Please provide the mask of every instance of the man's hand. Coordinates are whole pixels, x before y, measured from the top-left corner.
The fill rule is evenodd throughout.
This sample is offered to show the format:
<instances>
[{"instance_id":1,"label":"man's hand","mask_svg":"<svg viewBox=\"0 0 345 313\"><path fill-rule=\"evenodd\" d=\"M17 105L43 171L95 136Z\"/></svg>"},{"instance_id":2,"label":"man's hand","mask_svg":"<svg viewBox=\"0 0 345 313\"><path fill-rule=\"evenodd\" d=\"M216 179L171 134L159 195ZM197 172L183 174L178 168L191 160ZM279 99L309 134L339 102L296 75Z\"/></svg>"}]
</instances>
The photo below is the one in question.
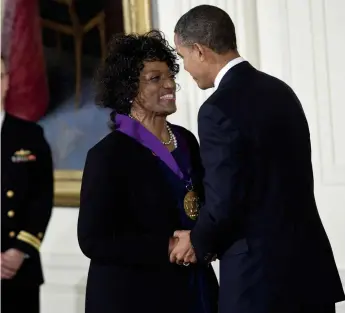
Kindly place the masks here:
<instances>
[{"instance_id":1,"label":"man's hand","mask_svg":"<svg viewBox=\"0 0 345 313\"><path fill-rule=\"evenodd\" d=\"M25 257L24 253L16 249L8 249L8 250L2 253L1 254L1 279L12 279L15 275L21 266L23 262Z\"/></svg>"},{"instance_id":2,"label":"man's hand","mask_svg":"<svg viewBox=\"0 0 345 313\"><path fill-rule=\"evenodd\" d=\"M170 262L172 263L176 263L180 265L184 263L185 264L195 263L197 262L194 250L191 244L190 239L190 231L175 231L174 236L178 238L178 242L175 247L172 251L170 255Z\"/></svg>"},{"instance_id":3,"label":"man's hand","mask_svg":"<svg viewBox=\"0 0 345 313\"><path fill-rule=\"evenodd\" d=\"M173 250L176 246L179 240L177 237L171 237L169 240L169 252L168 250L169 256Z\"/></svg>"}]
</instances>

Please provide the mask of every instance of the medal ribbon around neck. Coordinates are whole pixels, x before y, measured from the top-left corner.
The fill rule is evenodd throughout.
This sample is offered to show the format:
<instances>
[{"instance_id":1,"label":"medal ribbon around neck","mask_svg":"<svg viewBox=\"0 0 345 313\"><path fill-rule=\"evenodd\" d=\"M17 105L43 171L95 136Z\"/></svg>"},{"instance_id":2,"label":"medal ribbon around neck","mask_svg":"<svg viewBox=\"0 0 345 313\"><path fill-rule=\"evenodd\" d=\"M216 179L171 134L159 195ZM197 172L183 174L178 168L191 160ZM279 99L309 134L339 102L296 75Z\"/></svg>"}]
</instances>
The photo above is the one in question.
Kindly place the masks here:
<instances>
[{"instance_id":1,"label":"medal ribbon around neck","mask_svg":"<svg viewBox=\"0 0 345 313\"><path fill-rule=\"evenodd\" d=\"M192 220L196 220L199 214L200 204L200 200L197 194L194 190L194 187L191 179L186 180L186 175L181 170L175 159L167 148L162 144L160 140L156 137L143 126L137 120L133 119L126 115L116 114L115 123L118 131L125 134L152 151L152 153L161 159L179 178L185 182L187 192L184 198L184 210L187 216ZM187 156L191 155L184 139L176 129L174 136L179 139L175 142L181 143L181 147ZM188 174L191 174L191 169L188 167Z\"/></svg>"},{"instance_id":2,"label":"medal ribbon around neck","mask_svg":"<svg viewBox=\"0 0 345 313\"><path fill-rule=\"evenodd\" d=\"M198 218L200 209L201 203L200 199L197 193L194 189L194 187L192 179L192 170L190 165L187 169L187 174L182 171L183 173L183 179L185 183L185 187L187 192L184 198L183 204L185 213L190 219L194 221ZM180 146L184 151L185 155L190 156L189 150L184 139L177 131L176 136L179 143L180 141ZM190 177L187 180L186 177Z\"/></svg>"},{"instance_id":3,"label":"medal ribbon around neck","mask_svg":"<svg viewBox=\"0 0 345 313\"><path fill-rule=\"evenodd\" d=\"M123 133L137 141L138 143L151 150L151 152L162 160L180 179L183 179L183 174L178 165L176 161L170 152L161 142L161 141L136 120L129 117L129 116L121 114L116 114L115 118L116 130Z\"/></svg>"}]
</instances>

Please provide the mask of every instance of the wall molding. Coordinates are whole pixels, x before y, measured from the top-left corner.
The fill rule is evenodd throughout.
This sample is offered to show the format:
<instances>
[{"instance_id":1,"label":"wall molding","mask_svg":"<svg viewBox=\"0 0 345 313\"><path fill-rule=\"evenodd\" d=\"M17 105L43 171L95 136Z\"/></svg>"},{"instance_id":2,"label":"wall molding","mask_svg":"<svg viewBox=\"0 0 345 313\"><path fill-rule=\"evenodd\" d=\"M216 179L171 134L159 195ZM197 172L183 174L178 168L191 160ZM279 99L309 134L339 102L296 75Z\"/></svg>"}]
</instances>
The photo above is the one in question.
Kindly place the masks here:
<instances>
[{"instance_id":1,"label":"wall molding","mask_svg":"<svg viewBox=\"0 0 345 313\"><path fill-rule=\"evenodd\" d=\"M89 259L82 254L83 253L78 254L64 253L42 253L41 257L44 264L47 268L66 268L66 267L80 270L81 269L87 269L89 265Z\"/></svg>"},{"instance_id":2,"label":"wall molding","mask_svg":"<svg viewBox=\"0 0 345 313\"><path fill-rule=\"evenodd\" d=\"M74 292L81 293L85 292L85 287L86 283L89 265L89 260L81 254L82 255L74 254L53 253L49 254L42 254L42 260L44 271L45 283L46 289L53 289L58 291L62 288L67 287L74 290Z\"/></svg>"}]
</instances>

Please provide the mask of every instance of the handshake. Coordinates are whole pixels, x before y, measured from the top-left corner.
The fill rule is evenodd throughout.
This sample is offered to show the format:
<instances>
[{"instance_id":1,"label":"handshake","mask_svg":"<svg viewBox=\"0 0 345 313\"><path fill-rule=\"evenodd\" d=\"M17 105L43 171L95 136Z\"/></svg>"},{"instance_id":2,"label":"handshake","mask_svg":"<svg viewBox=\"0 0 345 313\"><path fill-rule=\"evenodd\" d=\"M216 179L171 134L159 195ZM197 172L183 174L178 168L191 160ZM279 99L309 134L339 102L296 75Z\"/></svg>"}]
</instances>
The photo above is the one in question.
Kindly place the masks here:
<instances>
[{"instance_id":1,"label":"handshake","mask_svg":"<svg viewBox=\"0 0 345 313\"><path fill-rule=\"evenodd\" d=\"M173 237L170 238L169 245L169 250L170 262L180 265L188 266L192 263L196 263L197 261L195 254L195 252L190 240L190 231L184 230L175 231Z\"/></svg>"}]
</instances>

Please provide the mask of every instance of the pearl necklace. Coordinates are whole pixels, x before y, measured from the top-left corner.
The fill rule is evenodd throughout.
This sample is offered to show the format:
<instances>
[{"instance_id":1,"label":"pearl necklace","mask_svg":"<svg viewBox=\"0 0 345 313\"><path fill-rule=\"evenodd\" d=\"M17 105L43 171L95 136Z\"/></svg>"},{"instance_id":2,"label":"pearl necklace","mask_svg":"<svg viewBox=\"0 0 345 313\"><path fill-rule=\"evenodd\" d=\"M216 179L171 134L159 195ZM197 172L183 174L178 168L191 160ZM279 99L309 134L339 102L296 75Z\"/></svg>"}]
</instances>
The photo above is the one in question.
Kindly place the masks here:
<instances>
[{"instance_id":1,"label":"pearl necklace","mask_svg":"<svg viewBox=\"0 0 345 313\"><path fill-rule=\"evenodd\" d=\"M169 134L169 140L168 142L160 141L165 145L170 145L172 141L175 149L177 148L177 141L176 137L168 124L166 124L167 129Z\"/></svg>"},{"instance_id":2,"label":"pearl necklace","mask_svg":"<svg viewBox=\"0 0 345 313\"><path fill-rule=\"evenodd\" d=\"M167 130L169 134L169 139L168 141L164 141L160 140L162 144L167 146L173 143L175 149L176 149L178 144L177 143L177 139L168 123L166 123ZM131 119L138 120L131 115L131 114L128 115Z\"/></svg>"}]
</instances>

